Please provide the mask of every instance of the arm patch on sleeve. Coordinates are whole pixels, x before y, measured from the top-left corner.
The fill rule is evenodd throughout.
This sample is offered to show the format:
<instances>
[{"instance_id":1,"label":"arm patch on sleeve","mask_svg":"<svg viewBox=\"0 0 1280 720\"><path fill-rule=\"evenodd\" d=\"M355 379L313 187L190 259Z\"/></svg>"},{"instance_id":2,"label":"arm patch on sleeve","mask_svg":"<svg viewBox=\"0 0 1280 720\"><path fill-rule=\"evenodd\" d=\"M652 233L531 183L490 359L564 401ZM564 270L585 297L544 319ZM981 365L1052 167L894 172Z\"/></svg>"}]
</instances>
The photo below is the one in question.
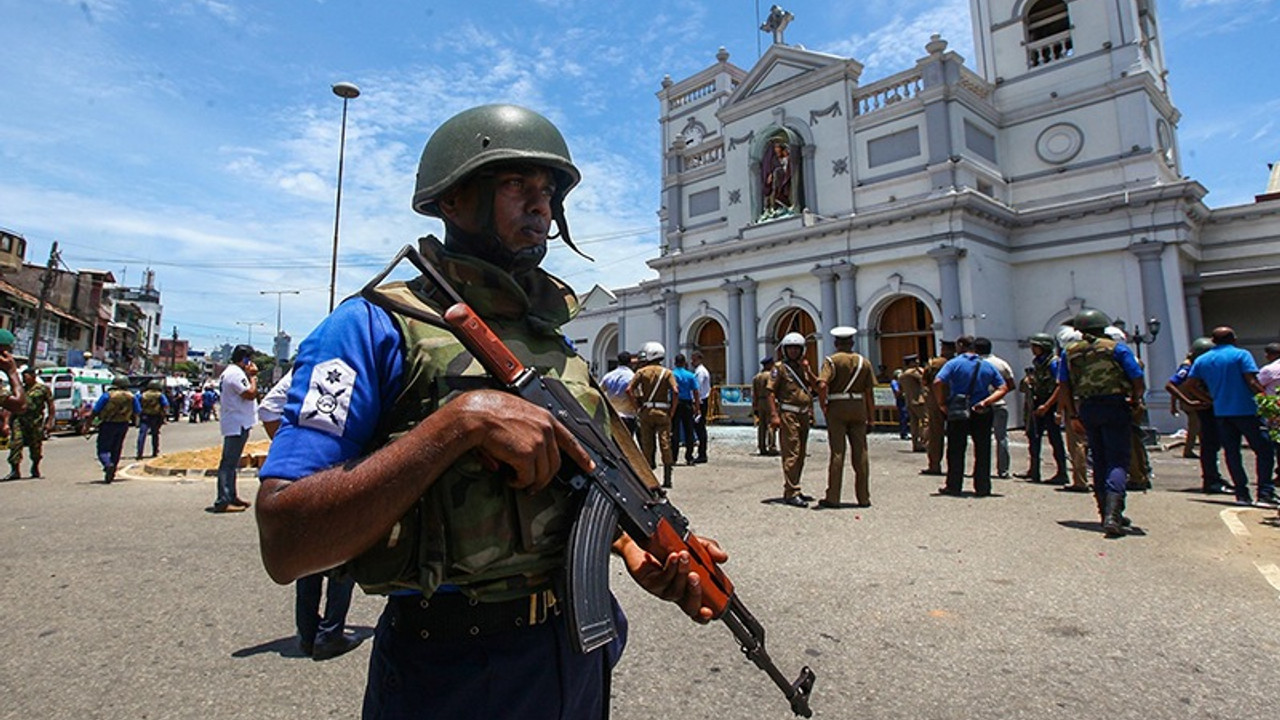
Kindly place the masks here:
<instances>
[{"instance_id":1,"label":"arm patch on sleeve","mask_svg":"<svg viewBox=\"0 0 1280 720\"><path fill-rule=\"evenodd\" d=\"M299 413L299 425L339 437L344 434L354 386L358 375L343 359L335 358L317 364L313 367L308 388Z\"/></svg>"}]
</instances>

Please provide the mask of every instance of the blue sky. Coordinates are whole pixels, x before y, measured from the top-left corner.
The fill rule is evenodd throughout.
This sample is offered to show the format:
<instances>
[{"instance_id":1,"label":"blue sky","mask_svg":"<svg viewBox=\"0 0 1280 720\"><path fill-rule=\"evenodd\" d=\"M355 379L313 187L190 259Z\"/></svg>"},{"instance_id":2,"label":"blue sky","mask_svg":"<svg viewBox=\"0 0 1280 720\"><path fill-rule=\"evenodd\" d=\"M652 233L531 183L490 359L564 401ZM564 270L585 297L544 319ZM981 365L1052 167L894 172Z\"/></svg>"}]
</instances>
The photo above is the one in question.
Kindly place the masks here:
<instances>
[{"instance_id":1,"label":"blue sky","mask_svg":"<svg viewBox=\"0 0 1280 720\"><path fill-rule=\"evenodd\" d=\"M165 335L175 326L197 349L246 339L252 321L255 345L266 348L275 327L277 299L260 291L299 290L280 297L284 329L300 341L326 313L342 100L329 91L335 81L354 81L364 92L349 107L338 279L338 297L355 292L401 245L441 227L409 209L417 158L432 128L462 108L505 100L536 108L559 124L585 177L567 203L574 236L598 262L590 264L554 243L546 266L584 292L594 283L617 287L655 276L643 262L658 252L659 154L657 92L664 74L679 80L713 63L717 47L727 47L731 62L748 71L770 39L756 29L770 2L547 0L449 2L388 0L0 0L0 225L29 239L28 261L43 263L56 239L70 268L107 268L135 286L150 265L163 293ZM1280 160L1280 78L1265 69L1280 15L1276 0L1161 0L1159 10L1174 102L1183 114L1179 127L1184 173L1206 185L1213 207L1249 202L1266 187L1268 162ZM962 56L972 58L968 0L797 0L782 4L797 17L786 32L786 42L863 61L865 83L911 67L932 32L940 32Z\"/></svg>"}]
</instances>

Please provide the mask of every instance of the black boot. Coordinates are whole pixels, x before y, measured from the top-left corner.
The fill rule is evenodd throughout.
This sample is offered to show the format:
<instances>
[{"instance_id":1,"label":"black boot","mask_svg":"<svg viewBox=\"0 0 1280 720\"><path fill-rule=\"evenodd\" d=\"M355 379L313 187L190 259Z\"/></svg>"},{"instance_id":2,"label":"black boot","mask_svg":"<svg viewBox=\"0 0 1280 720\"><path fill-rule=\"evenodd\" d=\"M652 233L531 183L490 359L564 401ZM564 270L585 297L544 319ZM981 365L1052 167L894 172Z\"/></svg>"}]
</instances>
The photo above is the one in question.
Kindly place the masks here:
<instances>
[{"instance_id":1,"label":"black boot","mask_svg":"<svg viewBox=\"0 0 1280 720\"><path fill-rule=\"evenodd\" d=\"M40 473L39 466L40 464L38 460L32 462L30 472L30 477L34 479L42 477Z\"/></svg>"},{"instance_id":2,"label":"black boot","mask_svg":"<svg viewBox=\"0 0 1280 720\"><path fill-rule=\"evenodd\" d=\"M16 480L21 478L19 465L15 464L11 464L11 471L8 475L3 478L4 481Z\"/></svg>"},{"instance_id":3,"label":"black boot","mask_svg":"<svg viewBox=\"0 0 1280 720\"><path fill-rule=\"evenodd\" d=\"M111 484L113 481L115 476L116 468L113 464L112 466L107 466L104 470L104 484Z\"/></svg>"},{"instance_id":4,"label":"black boot","mask_svg":"<svg viewBox=\"0 0 1280 720\"><path fill-rule=\"evenodd\" d=\"M1124 535L1122 518L1124 497L1116 493L1108 493L1104 502L1103 525L1104 535L1109 538L1116 538Z\"/></svg>"},{"instance_id":5,"label":"black boot","mask_svg":"<svg viewBox=\"0 0 1280 720\"><path fill-rule=\"evenodd\" d=\"M664 477L662 487L667 488L673 488L672 484L673 466L664 466Z\"/></svg>"}]
</instances>

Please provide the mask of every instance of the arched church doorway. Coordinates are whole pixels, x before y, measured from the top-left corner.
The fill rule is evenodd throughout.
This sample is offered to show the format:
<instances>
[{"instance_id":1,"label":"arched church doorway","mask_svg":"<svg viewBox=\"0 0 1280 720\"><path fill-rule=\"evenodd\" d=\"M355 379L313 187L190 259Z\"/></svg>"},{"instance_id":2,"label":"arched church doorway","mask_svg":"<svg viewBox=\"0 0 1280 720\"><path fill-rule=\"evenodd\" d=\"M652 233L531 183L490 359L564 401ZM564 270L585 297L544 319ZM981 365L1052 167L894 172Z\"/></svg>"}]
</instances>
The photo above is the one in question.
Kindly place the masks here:
<instances>
[{"instance_id":1,"label":"arched church doorway","mask_svg":"<svg viewBox=\"0 0 1280 720\"><path fill-rule=\"evenodd\" d=\"M879 361L891 372L904 366L903 357L910 354L918 355L922 364L934 354L933 350L935 346L932 314L922 301L912 296L904 295L891 302L880 316L877 331L879 355Z\"/></svg>"},{"instance_id":2,"label":"arched church doorway","mask_svg":"<svg viewBox=\"0 0 1280 720\"><path fill-rule=\"evenodd\" d=\"M725 382L726 372L726 343L725 328L715 319L706 319L697 329L695 335L694 349L700 351L703 355L703 361L711 377L712 385L720 385Z\"/></svg>"},{"instance_id":3,"label":"arched church doorway","mask_svg":"<svg viewBox=\"0 0 1280 720\"><path fill-rule=\"evenodd\" d=\"M617 325L609 325L602 332L596 346L596 351L593 355L593 372L599 376L614 369L617 365L617 356L620 351L618 346L619 336Z\"/></svg>"},{"instance_id":4,"label":"arched church doorway","mask_svg":"<svg viewBox=\"0 0 1280 720\"><path fill-rule=\"evenodd\" d=\"M805 356L808 360L810 367L815 373L819 371L816 331L816 324L813 318L805 311L799 308L790 308L780 314L774 327L771 339L771 349L777 357L777 348L782 338L788 333L796 332L804 336L806 340Z\"/></svg>"}]
</instances>

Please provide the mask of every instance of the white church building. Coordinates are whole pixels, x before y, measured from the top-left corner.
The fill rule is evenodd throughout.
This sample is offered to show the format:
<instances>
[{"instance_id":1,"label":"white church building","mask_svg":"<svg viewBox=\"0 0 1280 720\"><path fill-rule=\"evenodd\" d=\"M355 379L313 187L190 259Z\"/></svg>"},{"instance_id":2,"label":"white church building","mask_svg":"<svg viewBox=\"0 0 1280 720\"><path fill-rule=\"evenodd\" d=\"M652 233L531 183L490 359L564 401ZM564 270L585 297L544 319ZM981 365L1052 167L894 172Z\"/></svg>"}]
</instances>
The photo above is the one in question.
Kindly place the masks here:
<instances>
[{"instance_id":1,"label":"white church building","mask_svg":"<svg viewBox=\"0 0 1280 720\"><path fill-rule=\"evenodd\" d=\"M967 333L992 338L996 352L1019 370L1031 361L1025 341L1031 333L1051 332L1082 308L1095 308L1123 321L1147 368L1152 424L1169 432L1182 424L1169 416L1164 386L1193 339L1218 324L1230 324L1251 351L1280 336L1280 200L1263 194L1255 204L1210 210L1202 201L1207 189L1181 172L1177 134L1179 114L1171 98L1154 0L971 0L975 55L972 66L934 35L912 68L866 83L858 60L815 52L784 42L790 15L776 6L767 25L775 41L750 70L740 69L722 49L713 65L684 80L664 79L659 94L663 173L660 255L647 262L659 278L622 289L595 288L582 298L583 311L565 330L600 373L620 351L659 339L671 355L701 349L718 384L746 384L783 335L794 330L809 336L811 360L832 350L827 330L840 324L858 327L858 350L890 371L908 354L935 355L939 341Z\"/></svg>"}]
</instances>

